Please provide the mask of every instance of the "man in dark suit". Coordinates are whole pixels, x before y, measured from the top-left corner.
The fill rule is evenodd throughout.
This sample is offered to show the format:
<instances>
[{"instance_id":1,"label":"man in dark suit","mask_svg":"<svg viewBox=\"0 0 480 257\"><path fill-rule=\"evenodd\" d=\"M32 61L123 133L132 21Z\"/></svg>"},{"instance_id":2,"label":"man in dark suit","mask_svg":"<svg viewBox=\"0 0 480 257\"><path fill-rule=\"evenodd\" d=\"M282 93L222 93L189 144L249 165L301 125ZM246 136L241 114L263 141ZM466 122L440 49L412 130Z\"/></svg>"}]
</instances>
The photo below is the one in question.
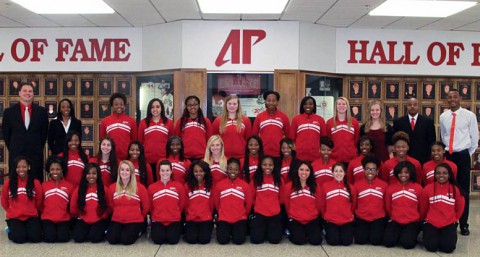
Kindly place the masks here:
<instances>
[{"instance_id":1,"label":"man in dark suit","mask_svg":"<svg viewBox=\"0 0 480 257\"><path fill-rule=\"evenodd\" d=\"M28 83L23 83L19 90L20 102L5 110L2 122L3 136L7 147L9 151L9 172L15 172L15 168L13 162L18 156L27 156L32 162L31 168L36 178L43 182L43 150L47 138L48 126L48 121L47 110L43 107L33 104L34 93L34 89L32 85Z\"/></svg>"},{"instance_id":2,"label":"man in dark suit","mask_svg":"<svg viewBox=\"0 0 480 257\"><path fill-rule=\"evenodd\" d=\"M422 165L431 159L431 146L436 140L435 128L432 120L418 113L418 100L415 98L410 98L407 102L407 110L408 114L397 119L393 123L395 132L400 131L404 131L409 135L410 139L408 155L418 160ZM412 122L413 124L413 130L412 127Z\"/></svg>"}]
</instances>

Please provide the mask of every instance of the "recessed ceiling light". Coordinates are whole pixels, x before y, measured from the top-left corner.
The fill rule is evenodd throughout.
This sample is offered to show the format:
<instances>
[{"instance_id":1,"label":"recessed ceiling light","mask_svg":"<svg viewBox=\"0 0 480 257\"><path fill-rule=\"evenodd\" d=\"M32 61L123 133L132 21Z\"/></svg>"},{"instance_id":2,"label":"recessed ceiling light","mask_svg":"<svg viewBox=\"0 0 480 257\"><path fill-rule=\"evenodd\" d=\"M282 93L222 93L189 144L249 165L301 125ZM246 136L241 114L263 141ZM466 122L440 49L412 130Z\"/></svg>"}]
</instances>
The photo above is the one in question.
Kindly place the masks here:
<instances>
[{"instance_id":1,"label":"recessed ceiling light","mask_svg":"<svg viewBox=\"0 0 480 257\"><path fill-rule=\"evenodd\" d=\"M278 14L282 13L285 7L289 0L197 0L202 13L212 13L235 14Z\"/></svg>"},{"instance_id":2,"label":"recessed ceiling light","mask_svg":"<svg viewBox=\"0 0 480 257\"><path fill-rule=\"evenodd\" d=\"M373 10L369 12L369 15L374 16L396 16L419 17L447 17L454 14L474 6L478 2L468 1L454 1L420 0L388 0Z\"/></svg>"},{"instance_id":3,"label":"recessed ceiling light","mask_svg":"<svg viewBox=\"0 0 480 257\"><path fill-rule=\"evenodd\" d=\"M101 0L11 0L14 2L33 12L40 14L93 14L110 13L114 13L114 10L104 2Z\"/></svg>"}]
</instances>

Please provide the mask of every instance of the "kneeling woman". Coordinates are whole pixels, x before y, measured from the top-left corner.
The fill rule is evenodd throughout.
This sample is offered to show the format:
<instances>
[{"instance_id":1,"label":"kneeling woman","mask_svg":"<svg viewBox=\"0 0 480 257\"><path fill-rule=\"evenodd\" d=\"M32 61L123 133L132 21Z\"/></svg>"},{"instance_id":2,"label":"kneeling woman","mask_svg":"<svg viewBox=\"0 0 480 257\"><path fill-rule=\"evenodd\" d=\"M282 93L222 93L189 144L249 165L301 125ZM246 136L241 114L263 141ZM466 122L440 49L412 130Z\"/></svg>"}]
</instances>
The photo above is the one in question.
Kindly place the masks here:
<instances>
[{"instance_id":1,"label":"kneeling woman","mask_svg":"<svg viewBox=\"0 0 480 257\"><path fill-rule=\"evenodd\" d=\"M167 160L163 160L158 163L159 181L156 182L149 186L148 191L151 204L150 212L152 221L151 234L151 238L155 244L177 244L180 238L182 229L181 220L181 216L185 202L185 190L182 184L172 180L172 163Z\"/></svg>"},{"instance_id":2,"label":"kneeling woman","mask_svg":"<svg viewBox=\"0 0 480 257\"><path fill-rule=\"evenodd\" d=\"M299 161L298 165L292 174L291 181L284 186L283 193L283 200L289 220L288 223L288 228L290 232L289 240L293 243L299 245L305 244L307 242L313 245L320 245L322 242L322 231L319 219L320 201L320 191L315 181L313 169L309 162Z\"/></svg>"},{"instance_id":3,"label":"kneeling woman","mask_svg":"<svg viewBox=\"0 0 480 257\"><path fill-rule=\"evenodd\" d=\"M420 212L421 216L424 220L423 229L423 238L424 244L427 250L433 252L438 250L442 252L449 253L453 252L456 248L457 238L457 228L459 219L463 213L465 202L464 197L457 182L454 178L453 172L450 166L443 162L436 167L434 176L435 182L428 185L423 189L420 199Z\"/></svg>"},{"instance_id":4,"label":"kneeling woman","mask_svg":"<svg viewBox=\"0 0 480 257\"><path fill-rule=\"evenodd\" d=\"M112 204L109 197L110 193L108 186L103 184L104 179L100 166L95 163L90 163L85 166L79 187L73 192L70 204L70 211L72 215L77 218L73 231L72 236L75 242L79 243L87 241L94 243L102 242L105 237L105 231L108 225L108 219L111 213L111 208Z\"/></svg>"},{"instance_id":5,"label":"kneeling woman","mask_svg":"<svg viewBox=\"0 0 480 257\"><path fill-rule=\"evenodd\" d=\"M221 244L226 244L230 242L231 237L233 244L242 244L246 241L247 225L247 218L252 206L253 199L250 187L245 181L240 178L240 160L236 158L230 158L227 162L227 177L216 184L214 191L214 195L215 207L218 213L217 234L217 241Z\"/></svg>"},{"instance_id":6,"label":"kneeling woman","mask_svg":"<svg viewBox=\"0 0 480 257\"><path fill-rule=\"evenodd\" d=\"M129 245L135 243L143 227L143 223L146 217L150 207L150 203L147 190L141 183L137 183L135 176L135 169L133 163L125 160L120 162L119 167L117 182L109 187L109 196L112 203L113 215L107 234L107 239L110 244L120 244Z\"/></svg>"}]
</instances>

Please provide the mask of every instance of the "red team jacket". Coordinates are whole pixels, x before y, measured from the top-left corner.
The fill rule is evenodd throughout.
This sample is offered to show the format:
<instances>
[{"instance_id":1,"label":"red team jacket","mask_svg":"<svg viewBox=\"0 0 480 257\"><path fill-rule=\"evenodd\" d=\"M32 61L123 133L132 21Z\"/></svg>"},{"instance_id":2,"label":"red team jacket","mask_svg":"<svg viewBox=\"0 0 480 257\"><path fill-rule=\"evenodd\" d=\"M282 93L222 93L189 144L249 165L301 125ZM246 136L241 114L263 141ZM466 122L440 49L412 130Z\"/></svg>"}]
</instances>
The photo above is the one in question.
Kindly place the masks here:
<instances>
[{"instance_id":1,"label":"red team jacket","mask_svg":"<svg viewBox=\"0 0 480 257\"><path fill-rule=\"evenodd\" d=\"M389 185L385 197L385 208L388 215L390 219L400 224L405 225L409 223L416 222L420 221L420 207L419 201L422 188L419 184L410 182L405 186L400 183L394 183Z\"/></svg>"},{"instance_id":2,"label":"red team jacket","mask_svg":"<svg viewBox=\"0 0 480 257\"><path fill-rule=\"evenodd\" d=\"M62 178L57 186L56 182L52 180L47 181L42 184L43 194L43 203L41 213L41 219L51 221L55 223L69 221L71 217L69 211L69 205L72 193L74 190L75 186Z\"/></svg>"},{"instance_id":3,"label":"red team jacket","mask_svg":"<svg viewBox=\"0 0 480 257\"><path fill-rule=\"evenodd\" d=\"M222 170L220 167L220 166L219 162L214 161L210 166L211 173L213 181L213 185L216 185L221 181L226 178L227 178L227 174L226 171Z\"/></svg>"},{"instance_id":4,"label":"red team jacket","mask_svg":"<svg viewBox=\"0 0 480 257\"><path fill-rule=\"evenodd\" d=\"M336 160L340 162L348 162L356 156L357 150L356 145L358 141L359 137L359 126L358 122L355 118L351 118L351 127L349 128L346 120L342 122L336 120L336 127L334 127L333 122L333 117L327 121L326 125L327 129L327 134L331 139L334 143L334 148L332 152L331 158Z\"/></svg>"},{"instance_id":5,"label":"red team jacket","mask_svg":"<svg viewBox=\"0 0 480 257\"><path fill-rule=\"evenodd\" d=\"M390 184L394 183L399 181L398 180L394 174L394 169L396 165L400 162L397 158L393 157L384 162L380 168L380 173L381 179ZM414 165L416 170L416 174L421 174L422 169L419 161L409 156L407 156L406 161L410 162ZM416 182L420 184L421 182L421 177L417 175L417 180Z\"/></svg>"},{"instance_id":6,"label":"red team jacket","mask_svg":"<svg viewBox=\"0 0 480 257\"><path fill-rule=\"evenodd\" d=\"M458 169L456 164L444 158L441 162L437 164L432 160L429 161L423 164L422 171L420 174L417 174L417 178L420 178L423 185L425 186L434 182L434 171L436 166L441 163L445 163L449 165L452 169L455 179L457 178L457 173Z\"/></svg>"},{"instance_id":7,"label":"red team jacket","mask_svg":"<svg viewBox=\"0 0 480 257\"><path fill-rule=\"evenodd\" d=\"M93 157L89 159L89 162L93 163L97 163L99 165L101 172L101 176L103 184L108 187L109 186L113 183L117 182L116 181L112 181L111 176L111 172L110 161L104 162L100 160L99 161L97 157Z\"/></svg>"},{"instance_id":8,"label":"red team jacket","mask_svg":"<svg viewBox=\"0 0 480 257\"><path fill-rule=\"evenodd\" d=\"M242 158L245 153L246 140L250 137L252 128L251 127L251 123L248 117L242 115L242 127L240 132L237 131L237 124L236 120L228 119L226 124L224 133L220 134L219 129L220 129L221 115L214 120L212 127L212 135L220 135L223 141L224 143L224 152L226 156L238 158Z\"/></svg>"},{"instance_id":9,"label":"red team jacket","mask_svg":"<svg viewBox=\"0 0 480 257\"><path fill-rule=\"evenodd\" d=\"M230 223L235 223L242 220L246 220L250 212L253 202L253 198L250 187L245 181L238 177L233 181L229 179L225 179L217 183L213 192L215 207L218 212L218 220Z\"/></svg>"},{"instance_id":10,"label":"red team jacket","mask_svg":"<svg viewBox=\"0 0 480 257\"><path fill-rule=\"evenodd\" d=\"M320 138L327 135L325 120L321 116L314 114L308 115L304 113L294 117L291 124L291 130L290 137L295 143L296 151L297 155L296 156L298 159L312 162L320 158Z\"/></svg>"},{"instance_id":11,"label":"red team jacket","mask_svg":"<svg viewBox=\"0 0 480 257\"><path fill-rule=\"evenodd\" d=\"M280 213L280 186L282 185L275 186L273 176L263 174L263 184L257 188L252 178L250 184L253 195L254 202L253 204L254 212L258 213L264 216L270 217L276 215Z\"/></svg>"},{"instance_id":12,"label":"red team jacket","mask_svg":"<svg viewBox=\"0 0 480 257\"><path fill-rule=\"evenodd\" d=\"M92 187L87 187L85 199L85 205L84 212L80 212L78 205L78 186L74 191L71 198L70 205L70 212L72 216L77 217L83 221L88 224L92 224L97 222L103 219L107 219L110 215L112 211L111 193L109 188L106 184L104 187L105 197L107 204L107 208L103 214L99 216L97 210L99 203L97 191L97 186L93 185Z\"/></svg>"},{"instance_id":13,"label":"red team jacket","mask_svg":"<svg viewBox=\"0 0 480 257\"><path fill-rule=\"evenodd\" d=\"M331 158L329 160L327 163L324 163L323 158L320 158L312 163L312 166L314 173L315 178L317 185L321 186L324 183L333 180L332 167L337 162Z\"/></svg>"},{"instance_id":14,"label":"red team jacket","mask_svg":"<svg viewBox=\"0 0 480 257\"><path fill-rule=\"evenodd\" d=\"M186 159L184 161L180 161L178 157L180 156L176 155L178 156L174 156L170 155L168 159L172 164L172 172L173 180L178 182L183 185L185 182L186 177L190 168L191 164L190 160ZM158 163L157 165L157 171L158 169Z\"/></svg>"},{"instance_id":15,"label":"red team jacket","mask_svg":"<svg viewBox=\"0 0 480 257\"><path fill-rule=\"evenodd\" d=\"M420 217L432 225L437 228L441 228L457 222L463 213L465 204L465 200L457 187L452 185L448 182L442 184L435 182L426 186L423 190L420 197ZM455 198L453 193L455 190Z\"/></svg>"},{"instance_id":16,"label":"red team jacket","mask_svg":"<svg viewBox=\"0 0 480 257\"><path fill-rule=\"evenodd\" d=\"M33 198L31 199L28 198L26 189L27 179L23 180L18 178L17 198L12 198L10 194L9 188L10 180L7 180L3 186L2 189L1 203L6 213L6 219L17 219L23 221L31 218L38 217L38 212L41 208L43 195L42 187L39 181L35 179L34 182L33 194Z\"/></svg>"},{"instance_id":17,"label":"red team jacket","mask_svg":"<svg viewBox=\"0 0 480 257\"><path fill-rule=\"evenodd\" d=\"M115 222L122 223L139 223L143 222L148 213L150 209L150 202L147 190L141 183L137 183L137 192L133 195L129 199L125 192L118 194L116 192L116 183L109 186L109 193L108 197L112 203L112 207L113 213L111 220Z\"/></svg>"},{"instance_id":18,"label":"red team jacket","mask_svg":"<svg viewBox=\"0 0 480 257\"><path fill-rule=\"evenodd\" d=\"M250 182L253 178L253 176L258 167L259 161L258 157L259 157L257 153L257 156L255 156L249 155L249 161L248 166L249 170ZM242 172L241 179L242 177L245 181L245 175L243 172L243 168L245 164L245 158L240 159L241 162Z\"/></svg>"},{"instance_id":19,"label":"red team jacket","mask_svg":"<svg viewBox=\"0 0 480 257\"><path fill-rule=\"evenodd\" d=\"M148 187L148 191L150 202L151 202L150 209L151 220L154 222L159 222L166 226L173 222L179 222L181 218L181 214L183 210L185 203L185 190L182 184L178 182L174 181L170 181L165 184L160 181L158 181Z\"/></svg>"},{"instance_id":20,"label":"red team jacket","mask_svg":"<svg viewBox=\"0 0 480 257\"><path fill-rule=\"evenodd\" d=\"M160 160L165 159L166 155L166 147L165 147L169 137L173 135L174 130L174 126L172 121L168 118L166 124L163 123L161 119L156 123L150 120L150 126L147 127L146 121L144 118L140 123L138 129L138 139L140 143L144 146L145 151L146 163L156 163Z\"/></svg>"},{"instance_id":21,"label":"red team jacket","mask_svg":"<svg viewBox=\"0 0 480 257\"><path fill-rule=\"evenodd\" d=\"M137 183L141 183L146 187L147 187L153 183L153 175L152 170L150 165L146 164L146 173L147 183L146 185L141 181L140 176L139 166L140 164L138 160L135 161L130 159L130 161L134 164L135 170L135 174Z\"/></svg>"},{"instance_id":22,"label":"red team jacket","mask_svg":"<svg viewBox=\"0 0 480 257\"><path fill-rule=\"evenodd\" d=\"M85 165L85 164L81 158L79 152L79 150L75 151L70 151L69 149L68 156L67 171L66 173L65 180L69 182L75 186L78 186L80 183ZM57 156L61 158L63 157L63 153L61 153Z\"/></svg>"},{"instance_id":23,"label":"red team jacket","mask_svg":"<svg viewBox=\"0 0 480 257\"><path fill-rule=\"evenodd\" d=\"M192 158L199 159L204 157L206 147L208 139L211 135L211 123L209 119L205 118L206 125L203 125L197 122L197 120L193 120L189 118L183 129L181 129L181 119L178 120L175 126L174 134L181 137L184 143L184 153L186 158Z\"/></svg>"},{"instance_id":24,"label":"red team jacket","mask_svg":"<svg viewBox=\"0 0 480 257\"><path fill-rule=\"evenodd\" d=\"M252 135L259 135L263 142L264 152L265 155L270 155L276 157L280 156L280 142L283 137L290 135L290 123L288 118L282 111L276 110L273 115L270 115L267 110L265 110L257 115L255 119L252 131Z\"/></svg>"},{"instance_id":25,"label":"red team jacket","mask_svg":"<svg viewBox=\"0 0 480 257\"><path fill-rule=\"evenodd\" d=\"M212 221L212 215L214 207L213 195L211 191L206 191L204 185L201 185L199 188L192 191L189 188L187 184L184 185L186 192L187 200L185 204L185 211L186 221L199 222Z\"/></svg>"},{"instance_id":26,"label":"red team jacket","mask_svg":"<svg viewBox=\"0 0 480 257\"><path fill-rule=\"evenodd\" d=\"M357 217L368 222L369 222L385 217L386 214L384 202L387 187L387 183L382 180L378 178L375 178L370 185L366 179L356 182L354 185L357 195L357 207L355 211L356 218Z\"/></svg>"},{"instance_id":27,"label":"red team jacket","mask_svg":"<svg viewBox=\"0 0 480 257\"><path fill-rule=\"evenodd\" d=\"M321 191L319 195L321 204L320 211L322 215L324 220L339 226L352 222L354 219L354 212L356 207L357 199L357 194L354 186L350 184L351 195L347 190L343 181L339 182L335 180L330 180L332 181L325 182L321 188Z\"/></svg>"},{"instance_id":28,"label":"red team jacket","mask_svg":"<svg viewBox=\"0 0 480 257\"><path fill-rule=\"evenodd\" d=\"M114 140L116 149L117 157L121 160L125 160L127 157L128 149L128 145L133 141L137 140L137 126L135 120L131 117L123 113L119 115L115 113L107 117L102 120L100 126L100 139L108 135Z\"/></svg>"},{"instance_id":29,"label":"red team jacket","mask_svg":"<svg viewBox=\"0 0 480 257\"><path fill-rule=\"evenodd\" d=\"M321 192L320 186L317 186L315 195L312 195L310 191L308 186L303 187L300 191L295 191L292 187L292 182L288 182L283 188L282 191L283 202L286 208L287 213L289 218L293 219L303 224L306 224L315 219L319 216L321 204L320 196Z\"/></svg>"}]
</instances>

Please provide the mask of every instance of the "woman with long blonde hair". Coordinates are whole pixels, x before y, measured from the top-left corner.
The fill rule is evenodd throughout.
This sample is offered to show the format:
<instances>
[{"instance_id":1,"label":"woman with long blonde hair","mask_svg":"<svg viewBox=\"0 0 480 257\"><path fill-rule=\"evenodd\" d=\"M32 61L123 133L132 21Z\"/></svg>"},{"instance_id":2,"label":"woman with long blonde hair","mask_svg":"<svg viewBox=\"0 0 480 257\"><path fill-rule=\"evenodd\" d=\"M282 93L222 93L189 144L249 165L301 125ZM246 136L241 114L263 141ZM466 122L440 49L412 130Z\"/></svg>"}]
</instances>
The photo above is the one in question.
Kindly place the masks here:
<instances>
[{"instance_id":1,"label":"woman with long blonde hair","mask_svg":"<svg viewBox=\"0 0 480 257\"><path fill-rule=\"evenodd\" d=\"M227 172L226 174L227 166L227 159L224 153L224 143L222 139L219 135L214 135L209 138L207 144L207 148L206 146L204 161L208 163L210 166L211 171L213 180L213 185L227 177Z\"/></svg>"},{"instance_id":2,"label":"woman with long blonde hair","mask_svg":"<svg viewBox=\"0 0 480 257\"><path fill-rule=\"evenodd\" d=\"M330 118L327 122L327 133L330 138L334 142L334 146L331 157L338 162L348 162L357 155L356 145L359 138L359 124L357 120L351 116L350 107L348 99L344 97L338 97L335 103L334 117Z\"/></svg>"},{"instance_id":3,"label":"woman with long blonde hair","mask_svg":"<svg viewBox=\"0 0 480 257\"><path fill-rule=\"evenodd\" d=\"M389 159L389 154L393 148L392 139L393 133L393 129L390 124L386 123L384 106L382 102L378 100L371 100L368 105L369 114L364 124L360 128L360 135L366 135L373 139L376 147L372 152L383 162Z\"/></svg>"},{"instance_id":4,"label":"woman with long blonde hair","mask_svg":"<svg viewBox=\"0 0 480 257\"><path fill-rule=\"evenodd\" d=\"M238 96L234 95L230 95L226 97L221 115L215 119L212 125L212 135L216 134L220 135L225 144L225 154L230 157L240 158L244 158L244 150L246 145L246 141L251 133L251 123L248 117L242 115L242 108Z\"/></svg>"}]
</instances>

